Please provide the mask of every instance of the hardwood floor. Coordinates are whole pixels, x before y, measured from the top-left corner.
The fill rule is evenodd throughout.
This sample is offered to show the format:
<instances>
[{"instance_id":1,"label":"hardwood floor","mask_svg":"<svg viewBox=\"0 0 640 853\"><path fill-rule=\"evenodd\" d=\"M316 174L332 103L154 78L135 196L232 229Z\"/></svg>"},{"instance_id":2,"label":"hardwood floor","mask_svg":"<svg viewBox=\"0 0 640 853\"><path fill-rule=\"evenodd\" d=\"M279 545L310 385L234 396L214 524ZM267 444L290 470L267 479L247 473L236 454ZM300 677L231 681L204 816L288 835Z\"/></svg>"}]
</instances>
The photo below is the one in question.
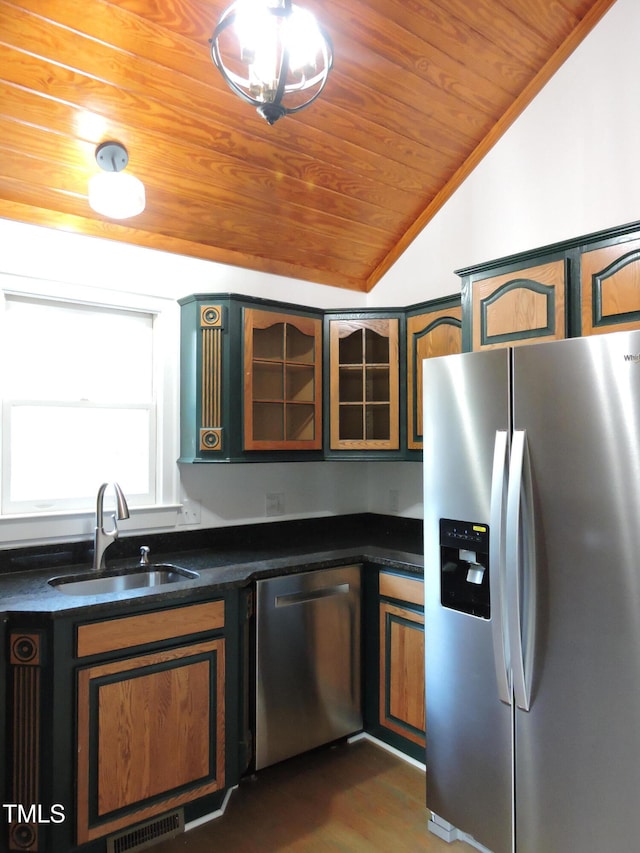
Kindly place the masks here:
<instances>
[{"instance_id":1,"label":"hardwood floor","mask_svg":"<svg viewBox=\"0 0 640 853\"><path fill-rule=\"evenodd\" d=\"M260 771L254 780L246 779L232 796L224 816L174 839L154 846L153 853L213 853L256 853L333 851L343 853L460 853L471 849L460 842L449 845L427 832L424 773L370 742L362 740L301 756Z\"/></svg>"}]
</instances>

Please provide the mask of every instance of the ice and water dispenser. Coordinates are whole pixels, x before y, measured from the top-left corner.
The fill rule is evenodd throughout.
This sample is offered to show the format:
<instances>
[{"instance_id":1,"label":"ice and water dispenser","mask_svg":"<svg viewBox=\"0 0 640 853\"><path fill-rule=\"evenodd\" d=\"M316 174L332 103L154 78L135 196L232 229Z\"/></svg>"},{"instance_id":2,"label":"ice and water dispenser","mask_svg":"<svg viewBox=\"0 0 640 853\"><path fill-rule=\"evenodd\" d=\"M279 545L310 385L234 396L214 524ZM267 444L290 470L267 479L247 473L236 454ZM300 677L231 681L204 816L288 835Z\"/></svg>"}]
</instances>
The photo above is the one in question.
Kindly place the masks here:
<instances>
[{"instance_id":1,"label":"ice and water dispenser","mask_svg":"<svg viewBox=\"0 0 640 853\"><path fill-rule=\"evenodd\" d=\"M489 550L489 527L483 523L459 521L441 518L440 523L440 546L441 602L444 607L487 619L490 618Z\"/></svg>"}]
</instances>

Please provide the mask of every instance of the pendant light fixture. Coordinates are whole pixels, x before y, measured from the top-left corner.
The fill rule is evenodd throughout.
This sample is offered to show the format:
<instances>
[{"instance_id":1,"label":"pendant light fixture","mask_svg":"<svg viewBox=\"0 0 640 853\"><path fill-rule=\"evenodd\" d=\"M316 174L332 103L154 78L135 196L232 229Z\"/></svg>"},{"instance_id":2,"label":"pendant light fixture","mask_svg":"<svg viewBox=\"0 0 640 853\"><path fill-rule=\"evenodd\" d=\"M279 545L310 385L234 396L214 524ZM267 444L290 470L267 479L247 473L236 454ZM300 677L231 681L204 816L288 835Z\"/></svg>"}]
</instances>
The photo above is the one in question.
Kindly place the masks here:
<instances>
[{"instance_id":1,"label":"pendant light fixture","mask_svg":"<svg viewBox=\"0 0 640 853\"><path fill-rule=\"evenodd\" d=\"M123 171L128 164L128 154L124 146L119 142L107 141L97 147L95 157L98 165L102 171L92 176L89 181L88 196L89 205L96 212L113 219L125 219L140 214L145 209L145 189L143 183L137 178Z\"/></svg>"},{"instance_id":2,"label":"pendant light fixture","mask_svg":"<svg viewBox=\"0 0 640 853\"><path fill-rule=\"evenodd\" d=\"M210 41L212 59L228 85L239 97L256 107L257 111L271 126L284 115L295 113L310 105L320 94L324 88L333 63L333 51L330 39L311 13L295 5L289 0L236 0L223 13Z\"/></svg>"}]
</instances>

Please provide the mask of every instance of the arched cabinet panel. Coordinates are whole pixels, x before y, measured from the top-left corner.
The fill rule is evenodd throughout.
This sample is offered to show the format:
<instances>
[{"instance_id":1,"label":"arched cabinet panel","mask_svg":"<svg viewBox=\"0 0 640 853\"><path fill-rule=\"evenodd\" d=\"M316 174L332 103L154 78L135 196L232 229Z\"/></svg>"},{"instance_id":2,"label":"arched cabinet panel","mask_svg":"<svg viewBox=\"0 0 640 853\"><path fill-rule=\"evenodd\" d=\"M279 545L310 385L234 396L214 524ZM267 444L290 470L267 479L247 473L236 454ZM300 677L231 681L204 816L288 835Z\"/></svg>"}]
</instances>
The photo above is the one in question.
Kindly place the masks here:
<instances>
[{"instance_id":1,"label":"arched cabinet panel","mask_svg":"<svg viewBox=\"0 0 640 853\"><path fill-rule=\"evenodd\" d=\"M459 296L436 300L417 309L415 313L409 313L407 317L407 446L409 450L422 450L422 421L423 399L422 364L423 359L459 353L462 351L462 310Z\"/></svg>"},{"instance_id":2,"label":"arched cabinet panel","mask_svg":"<svg viewBox=\"0 0 640 853\"><path fill-rule=\"evenodd\" d=\"M581 257L581 312L582 334L587 335L640 328L640 240L633 240L624 243L607 246L584 252Z\"/></svg>"},{"instance_id":3,"label":"arched cabinet panel","mask_svg":"<svg viewBox=\"0 0 640 853\"><path fill-rule=\"evenodd\" d=\"M566 337L565 310L565 261L561 259L529 268L471 281L472 345L474 351L504 346L559 339Z\"/></svg>"}]
</instances>

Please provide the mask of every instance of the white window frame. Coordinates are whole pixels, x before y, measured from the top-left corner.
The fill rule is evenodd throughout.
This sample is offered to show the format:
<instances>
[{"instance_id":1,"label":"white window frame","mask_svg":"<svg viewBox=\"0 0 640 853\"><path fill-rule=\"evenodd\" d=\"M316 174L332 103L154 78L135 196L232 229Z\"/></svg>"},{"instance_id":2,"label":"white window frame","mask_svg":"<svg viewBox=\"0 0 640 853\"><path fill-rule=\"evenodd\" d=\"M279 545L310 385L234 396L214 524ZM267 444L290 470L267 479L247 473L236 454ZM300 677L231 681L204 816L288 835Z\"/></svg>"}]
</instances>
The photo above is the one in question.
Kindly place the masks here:
<instances>
[{"instance_id":1,"label":"white window frame","mask_svg":"<svg viewBox=\"0 0 640 853\"><path fill-rule=\"evenodd\" d=\"M155 457L151 462L156 472L156 500L145 506L130 507L131 517L118 525L123 536L131 531L166 530L175 529L179 509L178 494L179 410L178 376L179 370L179 307L173 299L95 288L88 285L46 280L0 273L0 336L6 320L6 299L11 296L84 305L89 308L133 311L153 315L153 379L156 403L156 438ZM0 514L0 547L81 540L93 535L95 511L93 507L72 509L56 508L50 511ZM0 441L3 448L7 414L3 399L3 415L0 421ZM4 452L0 457L0 478L5 484L2 470ZM11 370L12 364L3 364L1 370ZM2 394L2 380L0 371L0 398ZM108 363L108 352L103 356ZM100 484L96 482L96 494Z\"/></svg>"}]
</instances>

